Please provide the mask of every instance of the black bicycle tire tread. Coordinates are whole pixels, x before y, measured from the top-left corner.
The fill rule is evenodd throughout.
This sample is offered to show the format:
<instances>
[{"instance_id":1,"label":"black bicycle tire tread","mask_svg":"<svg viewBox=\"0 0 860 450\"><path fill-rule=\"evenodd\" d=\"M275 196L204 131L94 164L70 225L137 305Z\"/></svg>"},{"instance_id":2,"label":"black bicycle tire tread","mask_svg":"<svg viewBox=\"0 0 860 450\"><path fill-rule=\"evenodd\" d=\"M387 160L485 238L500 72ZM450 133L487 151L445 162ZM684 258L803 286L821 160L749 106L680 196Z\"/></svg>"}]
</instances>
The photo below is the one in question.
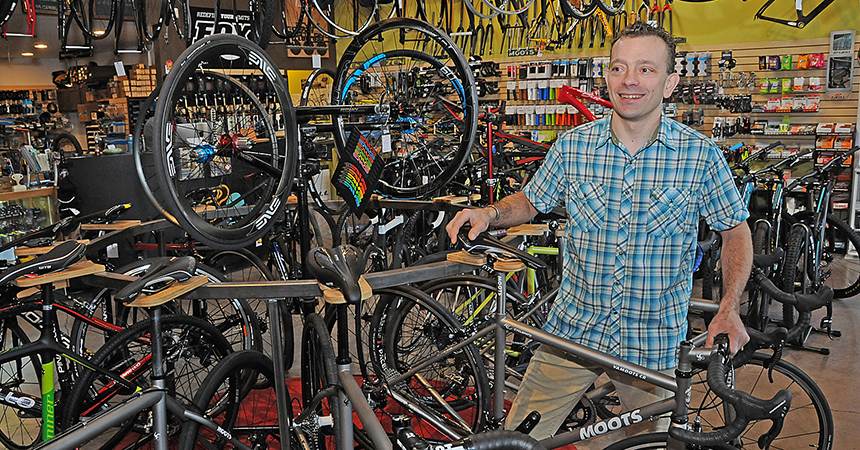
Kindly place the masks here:
<instances>
[{"instance_id":1,"label":"black bicycle tire tread","mask_svg":"<svg viewBox=\"0 0 860 450\"><path fill-rule=\"evenodd\" d=\"M83 155L82 147L79 142L75 136L69 133L61 133L56 136L52 142L50 147L53 152L57 152L59 148L60 143L64 141L68 141L72 144L75 149L75 156L79 156Z\"/></svg>"},{"instance_id":2,"label":"black bicycle tire tread","mask_svg":"<svg viewBox=\"0 0 860 450\"><path fill-rule=\"evenodd\" d=\"M797 265L801 257L801 253L806 244L806 236L805 229L800 227L792 227L787 240L785 253L783 258L782 271L780 275L780 289L787 292L791 293L795 292L795 283L797 276ZM791 328L795 323L795 309L792 305L783 303L782 308L783 313L781 326Z\"/></svg>"}]
</instances>

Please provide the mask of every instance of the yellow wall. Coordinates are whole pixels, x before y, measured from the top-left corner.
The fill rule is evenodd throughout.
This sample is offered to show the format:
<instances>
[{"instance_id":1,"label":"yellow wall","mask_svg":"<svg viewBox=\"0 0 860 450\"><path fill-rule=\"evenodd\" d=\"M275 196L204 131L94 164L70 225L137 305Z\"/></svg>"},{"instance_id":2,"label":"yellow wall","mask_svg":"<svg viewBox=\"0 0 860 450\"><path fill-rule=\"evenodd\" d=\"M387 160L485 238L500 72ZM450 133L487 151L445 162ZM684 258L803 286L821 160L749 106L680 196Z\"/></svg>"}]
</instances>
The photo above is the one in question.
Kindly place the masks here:
<instances>
[{"instance_id":1,"label":"yellow wall","mask_svg":"<svg viewBox=\"0 0 860 450\"><path fill-rule=\"evenodd\" d=\"M762 20L754 20L754 16L765 0L752 0L743 2L739 0L720 0L704 3L691 3L675 1L672 5L674 13L674 35L686 37L689 45L708 45L722 43L731 43L790 40L829 37L832 30L848 30L860 28L860 6L856 0L837 0L827 7L823 12L804 28L800 29ZM767 16L789 19L795 19L794 0L777 0L766 11ZM806 14L817 6L820 0L804 0L804 7Z\"/></svg>"}]
</instances>

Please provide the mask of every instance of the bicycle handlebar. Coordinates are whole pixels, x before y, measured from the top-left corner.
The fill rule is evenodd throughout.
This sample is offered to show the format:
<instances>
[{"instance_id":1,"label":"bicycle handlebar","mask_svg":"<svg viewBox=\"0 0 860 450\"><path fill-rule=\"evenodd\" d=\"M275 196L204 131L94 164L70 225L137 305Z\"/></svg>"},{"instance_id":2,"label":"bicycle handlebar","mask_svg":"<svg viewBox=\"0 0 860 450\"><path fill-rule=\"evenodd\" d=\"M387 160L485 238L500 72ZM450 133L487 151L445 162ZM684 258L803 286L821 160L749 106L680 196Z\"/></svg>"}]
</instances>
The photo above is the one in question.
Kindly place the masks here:
<instances>
[{"instance_id":1,"label":"bicycle handlebar","mask_svg":"<svg viewBox=\"0 0 860 450\"><path fill-rule=\"evenodd\" d=\"M812 294L794 294L783 291L776 286L764 273L760 268L755 268L753 274L753 281L767 294L778 301L795 307L801 312L811 312L824 306L833 299L833 289L828 286L823 286L816 292Z\"/></svg>"},{"instance_id":2,"label":"bicycle handlebar","mask_svg":"<svg viewBox=\"0 0 860 450\"><path fill-rule=\"evenodd\" d=\"M495 430L493 431L476 434L445 445L445 450L546 450L545 446L533 438L525 434L515 431Z\"/></svg>"},{"instance_id":3,"label":"bicycle handlebar","mask_svg":"<svg viewBox=\"0 0 860 450\"><path fill-rule=\"evenodd\" d=\"M815 168L809 173L795 180L785 188L789 191L792 190L802 183L803 183L812 178L816 178L827 172L834 172L843 170L842 165L847 158L859 150L860 150L860 147L854 147L842 153L837 155L822 167Z\"/></svg>"},{"instance_id":4,"label":"bicycle handlebar","mask_svg":"<svg viewBox=\"0 0 860 450\"><path fill-rule=\"evenodd\" d=\"M670 436L683 442L696 445L713 446L724 444L738 437L746 428L750 421L767 419L773 422L768 432L759 437L758 441L760 448L767 448L780 432L782 428L785 416L790 408L791 400L791 393L785 389L780 390L774 397L768 400L759 399L745 392L734 390L726 384L726 358L730 355L726 335L720 335L715 338L717 349L712 353L707 374L707 381L709 386L718 397L733 407L736 415L735 419L724 427L716 431L703 433L672 426L669 430Z\"/></svg>"}]
</instances>

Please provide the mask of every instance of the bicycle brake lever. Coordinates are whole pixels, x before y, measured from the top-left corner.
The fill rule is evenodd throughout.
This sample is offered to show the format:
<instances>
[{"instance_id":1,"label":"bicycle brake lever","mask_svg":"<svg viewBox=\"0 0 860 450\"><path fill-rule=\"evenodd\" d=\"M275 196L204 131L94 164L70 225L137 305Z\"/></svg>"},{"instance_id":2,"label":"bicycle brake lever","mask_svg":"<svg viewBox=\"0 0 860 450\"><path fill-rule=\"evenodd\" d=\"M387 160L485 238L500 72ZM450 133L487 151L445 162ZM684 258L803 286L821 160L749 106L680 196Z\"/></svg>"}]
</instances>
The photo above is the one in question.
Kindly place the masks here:
<instances>
[{"instance_id":1,"label":"bicycle brake lever","mask_svg":"<svg viewBox=\"0 0 860 450\"><path fill-rule=\"evenodd\" d=\"M760 449L767 450L770 448L770 445L780 433L783 427L783 419L773 420L772 425L768 431L768 432L760 436L758 440L758 444Z\"/></svg>"}]
</instances>

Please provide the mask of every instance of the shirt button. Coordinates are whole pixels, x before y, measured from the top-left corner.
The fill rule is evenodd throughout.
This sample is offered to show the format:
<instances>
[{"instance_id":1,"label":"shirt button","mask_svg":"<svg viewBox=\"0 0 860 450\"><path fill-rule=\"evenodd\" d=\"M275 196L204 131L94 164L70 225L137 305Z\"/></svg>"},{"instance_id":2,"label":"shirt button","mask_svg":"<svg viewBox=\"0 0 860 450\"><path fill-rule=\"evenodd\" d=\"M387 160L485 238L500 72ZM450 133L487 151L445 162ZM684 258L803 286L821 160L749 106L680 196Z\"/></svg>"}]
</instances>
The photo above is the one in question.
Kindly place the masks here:
<instances>
[{"instance_id":1,"label":"shirt button","mask_svg":"<svg viewBox=\"0 0 860 450\"><path fill-rule=\"evenodd\" d=\"M623 247L619 247L617 250L617 255L623 255L625 253L625 249Z\"/></svg>"},{"instance_id":2,"label":"shirt button","mask_svg":"<svg viewBox=\"0 0 860 450\"><path fill-rule=\"evenodd\" d=\"M626 219L622 219L620 220L620 224L622 227L626 227L628 223L628 220Z\"/></svg>"}]
</instances>

